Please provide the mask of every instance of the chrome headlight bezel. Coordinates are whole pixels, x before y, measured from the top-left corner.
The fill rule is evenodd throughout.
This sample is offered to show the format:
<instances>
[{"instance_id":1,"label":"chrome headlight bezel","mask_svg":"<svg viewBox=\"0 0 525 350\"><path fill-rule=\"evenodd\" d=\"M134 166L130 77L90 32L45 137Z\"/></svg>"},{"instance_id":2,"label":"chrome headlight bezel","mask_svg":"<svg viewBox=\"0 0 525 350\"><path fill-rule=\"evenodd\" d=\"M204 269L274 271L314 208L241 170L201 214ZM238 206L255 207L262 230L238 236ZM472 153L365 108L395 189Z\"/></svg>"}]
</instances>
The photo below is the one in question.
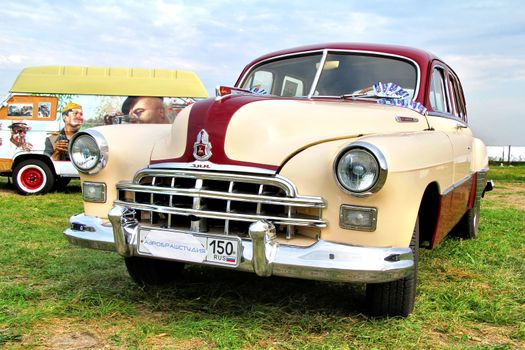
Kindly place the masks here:
<instances>
[{"instance_id":1,"label":"chrome headlight bezel","mask_svg":"<svg viewBox=\"0 0 525 350\"><path fill-rule=\"evenodd\" d=\"M355 142L348 145L339 152L334 161L333 166L333 172L336 179L336 182L343 191L357 197L365 197L377 192L382 188L387 178L388 170L386 159L381 151L375 146L366 142ZM361 189L353 188L351 184L345 182L345 181L340 175L341 168L339 169L340 162L352 153L356 154L358 152L362 155L370 157L370 160L376 163L377 171L371 184Z\"/></svg>"},{"instance_id":2,"label":"chrome headlight bezel","mask_svg":"<svg viewBox=\"0 0 525 350\"><path fill-rule=\"evenodd\" d=\"M87 131L78 132L73 136L69 145L69 153L71 161L74 166L79 172L87 174L96 174L106 166L108 159L108 145L106 140L100 132L92 129L85 130ZM88 142L92 142L95 150L97 151L92 155L96 159L89 161L89 165L86 166L80 162L79 158L86 157L85 155L78 155L78 144L81 140L85 140Z\"/></svg>"}]
</instances>

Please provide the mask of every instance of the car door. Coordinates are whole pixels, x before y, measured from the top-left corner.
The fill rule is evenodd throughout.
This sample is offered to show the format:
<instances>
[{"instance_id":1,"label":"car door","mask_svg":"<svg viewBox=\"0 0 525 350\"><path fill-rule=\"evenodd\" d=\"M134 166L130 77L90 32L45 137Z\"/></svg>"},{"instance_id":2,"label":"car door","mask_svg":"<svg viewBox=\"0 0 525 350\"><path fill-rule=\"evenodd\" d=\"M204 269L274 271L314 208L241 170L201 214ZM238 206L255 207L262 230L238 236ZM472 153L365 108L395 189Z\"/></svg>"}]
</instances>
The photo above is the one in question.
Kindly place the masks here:
<instances>
[{"instance_id":1,"label":"car door","mask_svg":"<svg viewBox=\"0 0 525 350\"><path fill-rule=\"evenodd\" d=\"M428 114L429 123L434 130L446 134L451 143L452 155L449 166L452 171L449 184L444 184L440 190L442 195L439 230L437 234L440 238L456 224L467 210L473 180L470 168L472 153L472 143L473 139L471 131L466 121L466 113L463 95L457 77L445 65L438 62L434 64L432 68L430 85L428 96L430 108Z\"/></svg>"},{"instance_id":2,"label":"car door","mask_svg":"<svg viewBox=\"0 0 525 350\"><path fill-rule=\"evenodd\" d=\"M428 96L431 108L429 112L429 117L432 127L447 134L451 142L453 151L453 170L452 181L456 185L470 175L470 170L472 139L472 134L466 120L466 110L462 91L457 78L446 66L439 64L435 64L432 70L431 84Z\"/></svg>"}]
</instances>

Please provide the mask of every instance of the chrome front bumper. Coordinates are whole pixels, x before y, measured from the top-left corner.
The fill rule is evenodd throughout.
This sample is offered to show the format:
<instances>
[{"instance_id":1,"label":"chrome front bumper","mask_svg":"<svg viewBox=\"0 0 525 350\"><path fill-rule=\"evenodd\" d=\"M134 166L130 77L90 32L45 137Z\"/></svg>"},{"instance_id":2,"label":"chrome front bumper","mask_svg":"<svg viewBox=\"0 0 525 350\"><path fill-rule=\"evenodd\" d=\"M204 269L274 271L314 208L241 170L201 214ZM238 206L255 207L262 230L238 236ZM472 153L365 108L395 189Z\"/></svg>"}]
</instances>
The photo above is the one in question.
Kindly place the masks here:
<instances>
[{"instance_id":1,"label":"chrome front bumper","mask_svg":"<svg viewBox=\"0 0 525 350\"><path fill-rule=\"evenodd\" d=\"M249 232L251 240L242 240L241 263L235 267L229 267L237 270L253 272L260 276L279 276L328 281L378 283L400 279L410 274L414 267L412 250L408 248L388 248L360 247L320 240L311 246L302 247L280 244L275 240L275 230L272 223L265 221L259 221L252 224ZM104 250L116 251L123 256L138 256L138 240L139 225L135 220L126 218L126 208L116 205L109 213L110 224L102 222L99 218L81 215L73 216L70 220L71 226L64 232L68 240L73 244L85 247Z\"/></svg>"}]
</instances>

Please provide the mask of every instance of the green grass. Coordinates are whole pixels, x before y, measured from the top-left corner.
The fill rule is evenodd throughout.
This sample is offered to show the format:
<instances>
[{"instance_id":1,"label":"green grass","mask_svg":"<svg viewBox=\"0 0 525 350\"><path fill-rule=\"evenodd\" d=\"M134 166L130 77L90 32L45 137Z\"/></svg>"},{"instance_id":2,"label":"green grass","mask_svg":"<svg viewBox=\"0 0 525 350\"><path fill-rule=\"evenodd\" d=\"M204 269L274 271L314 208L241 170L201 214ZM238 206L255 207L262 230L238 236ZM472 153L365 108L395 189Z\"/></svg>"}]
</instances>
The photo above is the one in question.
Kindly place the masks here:
<instances>
[{"instance_id":1,"label":"green grass","mask_svg":"<svg viewBox=\"0 0 525 350\"><path fill-rule=\"evenodd\" d=\"M497 181L501 180L505 182L525 182L525 165L518 165L504 166L493 164L490 169L491 169L489 178L493 179L493 180Z\"/></svg>"},{"instance_id":2,"label":"green grass","mask_svg":"<svg viewBox=\"0 0 525 350\"><path fill-rule=\"evenodd\" d=\"M414 313L407 318L368 319L365 315L363 286L277 278L260 278L252 274L201 267L187 268L178 284L162 288L138 288L127 275L122 259L117 254L79 248L68 244L62 233L71 215L82 211L78 180L68 186L68 193L52 193L45 196L18 196L4 180L0 181L0 344L7 349L32 348L68 348L68 342L94 341L94 348L141 349L473 349L525 349L525 208L504 204L505 200L525 197L524 167L494 167L489 177L497 180L496 194L488 193L482 203L480 237L474 240L447 239L434 251L422 250L419 274L418 294ZM511 193L509 188L521 188Z\"/></svg>"}]
</instances>

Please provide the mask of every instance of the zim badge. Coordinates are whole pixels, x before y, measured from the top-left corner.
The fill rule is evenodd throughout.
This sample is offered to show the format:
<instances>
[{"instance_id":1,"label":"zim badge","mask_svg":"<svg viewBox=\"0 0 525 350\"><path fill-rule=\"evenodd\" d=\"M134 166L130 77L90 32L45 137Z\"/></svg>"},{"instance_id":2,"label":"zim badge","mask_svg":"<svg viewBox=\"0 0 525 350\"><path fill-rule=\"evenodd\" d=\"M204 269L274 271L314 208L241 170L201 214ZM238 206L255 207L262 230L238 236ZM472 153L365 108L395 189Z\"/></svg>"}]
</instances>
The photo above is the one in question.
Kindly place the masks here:
<instances>
[{"instance_id":1,"label":"zim badge","mask_svg":"<svg viewBox=\"0 0 525 350\"><path fill-rule=\"evenodd\" d=\"M211 148L213 147L209 141L209 135L203 128L197 135L197 139L194 145L193 155L196 160L201 161L205 161L209 159L212 155Z\"/></svg>"}]
</instances>

